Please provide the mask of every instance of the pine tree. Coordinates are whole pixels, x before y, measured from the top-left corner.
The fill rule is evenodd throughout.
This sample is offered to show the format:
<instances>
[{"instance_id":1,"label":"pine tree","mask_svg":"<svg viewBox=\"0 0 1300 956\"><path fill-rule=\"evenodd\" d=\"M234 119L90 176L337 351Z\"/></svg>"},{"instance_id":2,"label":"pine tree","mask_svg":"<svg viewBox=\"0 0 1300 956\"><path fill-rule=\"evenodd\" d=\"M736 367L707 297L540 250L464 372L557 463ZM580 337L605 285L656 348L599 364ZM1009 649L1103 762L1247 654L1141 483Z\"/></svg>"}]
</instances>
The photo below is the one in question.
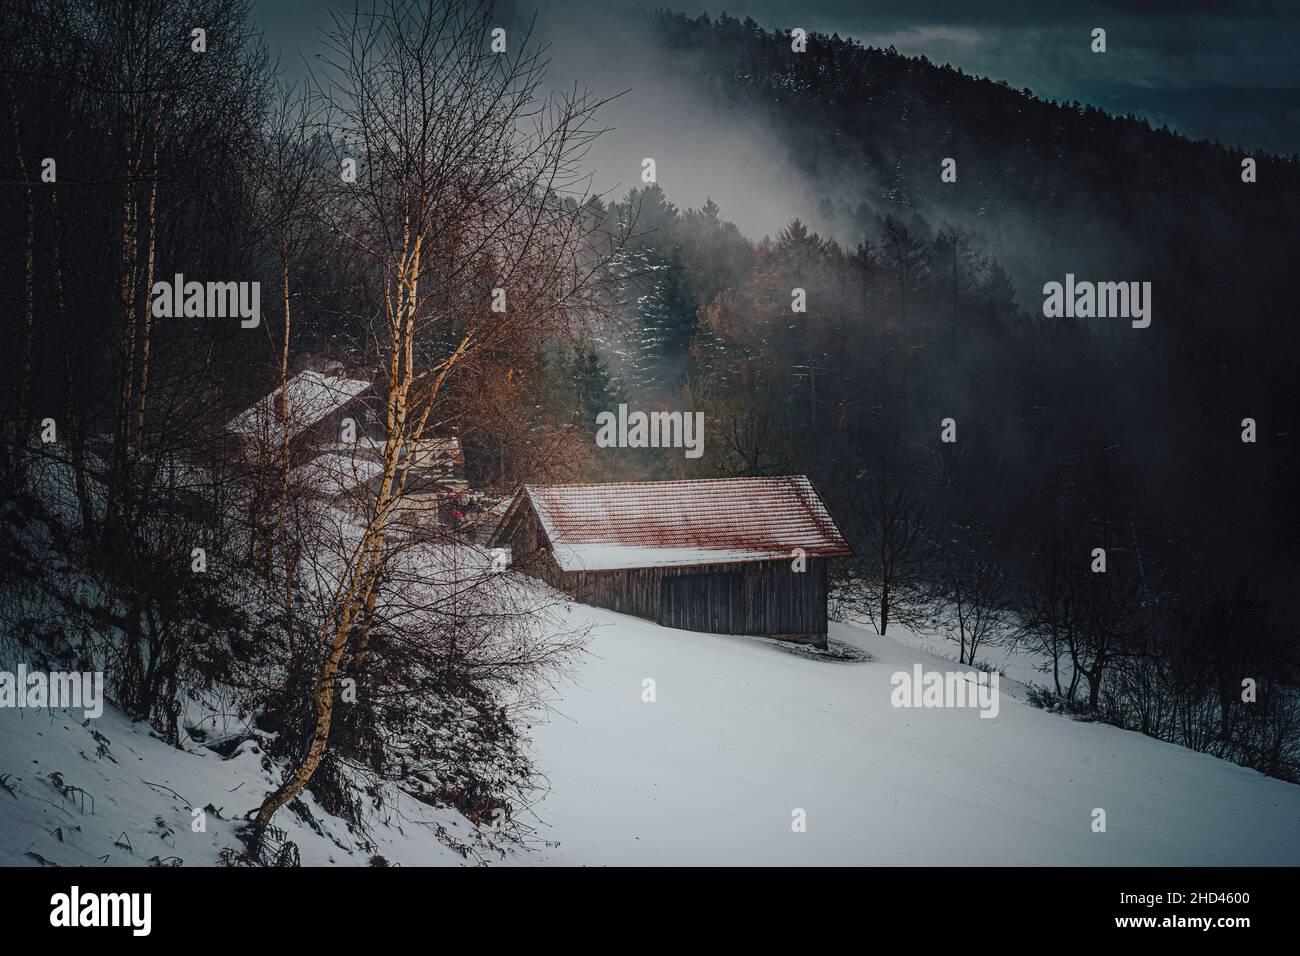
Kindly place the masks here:
<instances>
[{"instance_id":1,"label":"pine tree","mask_svg":"<svg viewBox=\"0 0 1300 956\"><path fill-rule=\"evenodd\" d=\"M616 381L611 377L606 362L595 350L581 348L575 356L572 367L572 374L575 396L575 410L584 425L594 425L597 414L602 411L611 410L622 400L621 389Z\"/></svg>"}]
</instances>

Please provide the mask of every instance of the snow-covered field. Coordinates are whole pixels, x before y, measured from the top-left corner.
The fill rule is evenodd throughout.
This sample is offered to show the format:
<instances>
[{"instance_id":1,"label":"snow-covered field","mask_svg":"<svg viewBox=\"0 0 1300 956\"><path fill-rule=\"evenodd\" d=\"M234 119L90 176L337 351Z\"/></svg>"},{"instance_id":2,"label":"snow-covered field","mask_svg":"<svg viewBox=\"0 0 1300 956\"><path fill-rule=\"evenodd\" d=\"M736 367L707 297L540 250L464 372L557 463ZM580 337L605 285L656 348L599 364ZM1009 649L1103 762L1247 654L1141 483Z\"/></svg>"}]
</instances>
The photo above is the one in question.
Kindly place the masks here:
<instances>
[{"instance_id":1,"label":"snow-covered field","mask_svg":"<svg viewBox=\"0 0 1300 956\"><path fill-rule=\"evenodd\" d=\"M857 663L810 659L772 642L673 631L610 612L582 608L596 623L589 660L555 706L561 712L533 732L554 792L538 809L560 846L547 860L572 864L805 864L1300 865L1300 788L1212 757L1101 724L1081 723L1027 706L1021 685L1003 679L998 717L982 719L976 710L894 708L890 675L920 662L928 669L956 670L956 665L852 626L831 624L831 639L867 650L873 660ZM1092 832L1093 809L1106 811L1106 833ZM643 679L655 680L656 702L642 703ZM793 810L806 811L806 832L792 832Z\"/></svg>"},{"instance_id":2,"label":"snow-covered field","mask_svg":"<svg viewBox=\"0 0 1300 956\"><path fill-rule=\"evenodd\" d=\"M585 660L555 690L553 709L532 724L537 759L551 786L522 820L537 829L537 849L508 858L514 864L939 864L1300 865L1300 788L1217 759L1107 726L1077 722L1027 706L1022 685L1003 679L998 717L983 719L975 709L907 709L891 706L891 675L921 662L927 669L956 670L956 665L925 653L905 631L900 642L848 625L832 624L832 648L866 650L871 660L829 660L776 642L675 631L611 612L571 604L572 622L594 625ZM0 772L12 794L0 789L0 865L134 863L179 856L188 865L217 863L222 847L238 848L230 823L255 805L274 780L250 741L230 760L202 748L174 751L113 711L83 728L79 714L0 711ZM375 847L365 847L307 798L320 833L285 809L275 819L299 845L304 865L366 864L374 853L406 865L468 863L431 833L439 824L464 841L474 828L458 814L399 799L373 820ZM58 792L50 773L94 797L94 806ZM192 833L190 806L219 808L208 815L206 833ZM1092 832L1095 807L1106 813L1106 833ZM791 828L796 809L806 815L806 832ZM645 702L645 680L654 680L654 702Z\"/></svg>"}]
</instances>

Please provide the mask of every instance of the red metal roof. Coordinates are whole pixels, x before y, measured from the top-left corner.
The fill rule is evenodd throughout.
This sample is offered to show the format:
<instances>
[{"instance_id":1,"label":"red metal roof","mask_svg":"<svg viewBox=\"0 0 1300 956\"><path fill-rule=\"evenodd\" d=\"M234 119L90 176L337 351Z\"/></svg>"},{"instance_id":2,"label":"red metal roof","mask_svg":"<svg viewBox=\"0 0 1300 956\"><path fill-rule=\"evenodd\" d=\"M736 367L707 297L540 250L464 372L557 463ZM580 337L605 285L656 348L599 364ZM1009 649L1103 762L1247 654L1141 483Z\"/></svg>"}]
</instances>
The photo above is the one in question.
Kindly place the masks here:
<instances>
[{"instance_id":1,"label":"red metal roof","mask_svg":"<svg viewBox=\"0 0 1300 956\"><path fill-rule=\"evenodd\" d=\"M532 504L563 570L586 570L741 562L788 558L796 547L809 556L845 556L851 552L815 490L805 476L788 476L651 482L525 486L501 526L506 527L525 497Z\"/></svg>"}]
</instances>

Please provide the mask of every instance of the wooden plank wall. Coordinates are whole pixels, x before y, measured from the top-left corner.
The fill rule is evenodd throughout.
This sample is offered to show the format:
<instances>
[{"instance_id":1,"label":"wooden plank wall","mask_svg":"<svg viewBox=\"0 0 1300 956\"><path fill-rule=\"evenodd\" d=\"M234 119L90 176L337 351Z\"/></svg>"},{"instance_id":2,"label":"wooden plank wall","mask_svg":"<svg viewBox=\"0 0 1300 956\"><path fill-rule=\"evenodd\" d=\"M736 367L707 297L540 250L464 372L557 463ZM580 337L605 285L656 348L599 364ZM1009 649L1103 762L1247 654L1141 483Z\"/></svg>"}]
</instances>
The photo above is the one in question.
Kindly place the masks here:
<instances>
[{"instance_id":1,"label":"wooden plank wall","mask_svg":"<svg viewBox=\"0 0 1300 956\"><path fill-rule=\"evenodd\" d=\"M574 572L563 574L562 588L582 602L657 621L665 626L716 633L821 637L827 630L827 559L809 558L805 572L793 572L788 561L598 572Z\"/></svg>"},{"instance_id":2,"label":"wooden plank wall","mask_svg":"<svg viewBox=\"0 0 1300 956\"><path fill-rule=\"evenodd\" d=\"M767 635L821 641L827 633L828 559L808 557L806 571L794 572L789 560L699 566L563 573L554 561L535 516L527 508L527 514L519 515L508 533L513 552L522 569L568 593L581 602L648 619L675 628L725 634Z\"/></svg>"}]
</instances>

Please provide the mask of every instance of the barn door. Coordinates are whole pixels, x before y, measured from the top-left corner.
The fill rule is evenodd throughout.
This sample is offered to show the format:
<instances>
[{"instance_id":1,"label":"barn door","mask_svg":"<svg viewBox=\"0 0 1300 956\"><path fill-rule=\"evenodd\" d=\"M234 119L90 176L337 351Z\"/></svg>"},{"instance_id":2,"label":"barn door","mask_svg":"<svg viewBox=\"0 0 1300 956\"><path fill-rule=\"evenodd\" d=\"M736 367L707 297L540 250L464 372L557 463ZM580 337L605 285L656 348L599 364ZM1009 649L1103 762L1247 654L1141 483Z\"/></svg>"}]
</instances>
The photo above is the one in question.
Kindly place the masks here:
<instances>
[{"instance_id":1,"label":"barn door","mask_svg":"<svg viewBox=\"0 0 1300 956\"><path fill-rule=\"evenodd\" d=\"M711 590L709 630L715 633L730 634L745 634L744 617L744 602L745 598L744 577L742 573L729 572L715 575L715 584Z\"/></svg>"},{"instance_id":2,"label":"barn door","mask_svg":"<svg viewBox=\"0 0 1300 956\"><path fill-rule=\"evenodd\" d=\"M666 576L661 579L658 622L662 627L684 628L685 610L688 603L686 595L687 588L685 576Z\"/></svg>"},{"instance_id":3,"label":"barn door","mask_svg":"<svg viewBox=\"0 0 1300 956\"><path fill-rule=\"evenodd\" d=\"M717 633L744 633L744 582L741 573L718 573L670 575L661 579L658 623L664 626L687 630Z\"/></svg>"}]
</instances>

